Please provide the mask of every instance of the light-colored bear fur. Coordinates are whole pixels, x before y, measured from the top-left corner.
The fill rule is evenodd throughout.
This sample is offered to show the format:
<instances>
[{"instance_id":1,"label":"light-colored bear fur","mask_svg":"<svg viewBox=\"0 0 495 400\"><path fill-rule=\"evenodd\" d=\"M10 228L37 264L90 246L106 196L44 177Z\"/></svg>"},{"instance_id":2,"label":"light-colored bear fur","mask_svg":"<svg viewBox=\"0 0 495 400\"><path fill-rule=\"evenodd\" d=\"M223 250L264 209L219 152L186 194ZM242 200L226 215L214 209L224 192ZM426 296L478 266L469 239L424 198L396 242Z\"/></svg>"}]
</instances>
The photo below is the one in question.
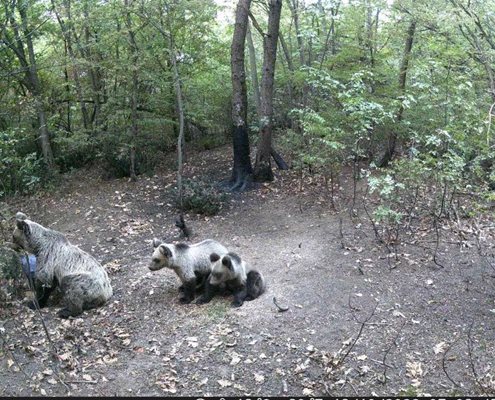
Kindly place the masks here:
<instances>
[{"instance_id":1,"label":"light-colored bear fur","mask_svg":"<svg viewBox=\"0 0 495 400\"><path fill-rule=\"evenodd\" d=\"M41 306L43 306L49 296L49 292L59 285L62 292L65 308L60 311L58 315L63 318L80 315L84 310L100 306L106 303L113 293L112 287L107 273L101 264L92 256L69 242L63 234L57 231L46 228L39 224L28 219L25 214L18 212L16 216L16 228L13 234L13 240L15 244L21 247L26 251L35 255L37 260L35 276L35 282L38 287L44 288L45 292Z\"/></svg>"},{"instance_id":2,"label":"light-colored bear fur","mask_svg":"<svg viewBox=\"0 0 495 400\"><path fill-rule=\"evenodd\" d=\"M225 254L229 251L221 244L213 239L208 239L198 243L189 245L184 243L175 244L163 243L157 239L153 239L154 250L151 261L149 265L149 270L156 271L165 267L174 270L180 279L182 284L179 289L181 293L180 300L183 303L188 303L193 300L197 286L201 287L211 271L210 253L215 252L221 254Z\"/></svg>"}]
</instances>

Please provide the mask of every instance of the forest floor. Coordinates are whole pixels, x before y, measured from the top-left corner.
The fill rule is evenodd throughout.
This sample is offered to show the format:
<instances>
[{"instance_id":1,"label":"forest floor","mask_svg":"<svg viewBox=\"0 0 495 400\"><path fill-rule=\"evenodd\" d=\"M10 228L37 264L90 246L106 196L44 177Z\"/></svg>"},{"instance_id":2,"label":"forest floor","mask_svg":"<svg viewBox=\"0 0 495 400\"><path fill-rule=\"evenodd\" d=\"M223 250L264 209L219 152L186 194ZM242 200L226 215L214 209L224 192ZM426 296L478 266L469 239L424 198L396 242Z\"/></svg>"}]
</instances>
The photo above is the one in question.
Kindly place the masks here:
<instances>
[{"instance_id":1,"label":"forest floor","mask_svg":"<svg viewBox=\"0 0 495 400\"><path fill-rule=\"evenodd\" d=\"M41 310L54 347L50 347L39 316L16 299L0 310L0 336L4 342L0 352L0 393L4 396L56 395L141 396L147 395L218 396L419 395L495 395L495 272L493 260L494 232L488 228L483 244L492 256L481 257L473 237L463 237L462 246L453 230L442 227L436 265L431 258L436 242L433 230L426 227L419 236L397 247L398 262L377 241L361 204L356 206L357 214L352 220L344 207L334 211L321 180L307 178L301 189L295 171L276 171L276 181L245 193L234 195L216 217L185 216L194 232L193 242L213 237L264 273L269 288L263 296L234 310L228 298L216 298L207 305L181 305L178 301L178 278L167 269L152 273L147 267L152 251L151 238L179 240L171 191L176 181L171 158L155 177L140 176L135 183L126 179L104 180L93 170L66 174L60 186L44 194L8 200L12 212L20 210L39 223L65 233L71 242L94 255L106 266L112 280L115 295L105 307L88 311L76 319L61 320L56 317L57 305ZM227 178L231 165L231 149L225 147L200 153L191 152L184 171L186 177L208 177L212 182ZM338 205L350 204L352 181L345 172L337 198ZM280 313L272 298L290 310Z\"/></svg>"}]
</instances>

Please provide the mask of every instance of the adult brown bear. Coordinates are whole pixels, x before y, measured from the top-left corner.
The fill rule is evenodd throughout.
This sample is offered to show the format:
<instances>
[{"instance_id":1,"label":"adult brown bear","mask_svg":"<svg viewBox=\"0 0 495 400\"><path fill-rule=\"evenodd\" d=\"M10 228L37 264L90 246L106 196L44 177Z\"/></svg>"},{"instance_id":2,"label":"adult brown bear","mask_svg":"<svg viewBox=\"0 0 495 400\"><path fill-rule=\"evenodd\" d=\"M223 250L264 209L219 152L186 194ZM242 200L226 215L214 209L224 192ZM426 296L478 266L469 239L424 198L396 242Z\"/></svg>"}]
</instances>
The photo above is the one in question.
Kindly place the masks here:
<instances>
[{"instance_id":1,"label":"adult brown bear","mask_svg":"<svg viewBox=\"0 0 495 400\"><path fill-rule=\"evenodd\" d=\"M93 257L68 241L66 237L60 232L46 228L39 224L28 219L25 214L18 212L16 216L16 227L13 234L13 241L15 245L36 256L36 269L34 275L34 280L36 291L36 297L40 307L44 307L52 291L59 285L62 293L62 301L66 306L58 312L58 316L62 318L74 317L81 314L84 310L101 306L106 303L113 293L112 287L108 276L102 265ZM34 309L35 305L33 301L28 307Z\"/></svg>"}]
</instances>

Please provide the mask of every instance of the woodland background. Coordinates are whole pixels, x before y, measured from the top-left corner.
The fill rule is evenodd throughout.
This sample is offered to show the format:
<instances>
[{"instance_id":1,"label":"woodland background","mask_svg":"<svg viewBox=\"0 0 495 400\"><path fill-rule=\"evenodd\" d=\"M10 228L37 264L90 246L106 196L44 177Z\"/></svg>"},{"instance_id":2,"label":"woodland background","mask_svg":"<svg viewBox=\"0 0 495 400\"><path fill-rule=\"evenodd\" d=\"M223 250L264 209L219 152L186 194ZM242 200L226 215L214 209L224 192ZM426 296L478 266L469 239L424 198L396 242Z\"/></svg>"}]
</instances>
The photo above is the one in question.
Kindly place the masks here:
<instances>
[{"instance_id":1,"label":"woodland background","mask_svg":"<svg viewBox=\"0 0 495 400\"><path fill-rule=\"evenodd\" d=\"M176 150L180 113L183 113L187 145L205 149L231 142L232 121L231 106L232 93L230 55L236 2L189 1L6 1L2 3L0 64L1 68L0 97L0 196L31 192L52 182L56 175L96 163L102 165L110 178L152 173L161 155ZM282 3L273 98L274 147L290 160L291 167L337 179L341 166L365 159L367 170L386 165L398 147L403 155L386 174L413 171L418 179L433 178L449 182L448 189L465 188L464 178L477 187L492 183L492 104L495 100L494 65L495 37L492 1L305 1L291 0ZM246 43L246 73L249 96L247 125L251 143L256 145L262 114L259 89L262 84L263 37L267 37L268 4L262 1L253 1ZM179 83L183 105L179 108L173 82Z\"/></svg>"},{"instance_id":2,"label":"woodland background","mask_svg":"<svg viewBox=\"0 0 495 400\"><path fill-rule=\"evenodd\" d=\"M254 395L487 395L495 393L495 237L494 210L495 1L321 0L2 0L0 12L0 335L0 386L4 395ZM115 295L107 306L86 312L83 317L61 322L55 317L56 307L45 308L41 319L22 304L27 287L17 255L8 250L15 212L21 210L34 220L59 231L101 261L111 277ZM189 240L217 239L262 271L268 282L268 293L233 312L225 299L215 299L207 308L176 303L178 281L170 272L152 274L147 270L153 236L169 241L186 240L173 222L182 214L193 233ZM290 309L281 313L272 298Z\"/></svg>"}]
</instances>

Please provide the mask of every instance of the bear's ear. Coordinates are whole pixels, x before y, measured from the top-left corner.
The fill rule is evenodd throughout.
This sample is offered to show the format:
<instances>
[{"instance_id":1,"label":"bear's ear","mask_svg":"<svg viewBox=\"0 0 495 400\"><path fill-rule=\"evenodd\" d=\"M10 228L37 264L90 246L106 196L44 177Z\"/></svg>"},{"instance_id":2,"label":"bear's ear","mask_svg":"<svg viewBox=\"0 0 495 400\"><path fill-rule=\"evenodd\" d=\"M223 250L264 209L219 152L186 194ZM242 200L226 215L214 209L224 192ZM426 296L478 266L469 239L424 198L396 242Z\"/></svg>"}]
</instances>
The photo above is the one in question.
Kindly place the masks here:
<instances>
[{"instance_id":1,"label":"bear's ear","mask_svg":"<svg viewBox=\"0 0 495 400\"><path fill-rule=\"evenodd\" d=\"M30 231L29 226L30 225L26 222L27 216L21 212L18 212L16 215L16 224L17 228L21 230L25 235L28 235Z\"/></svg>"},{"instance_id":2,"label":"bear's ear","mask_svg":"<svg viewBox=\"0 0 495 400\"><path fill-rule=\"evenodd\" d=\"M154 248L157 248L162 243L159 239L155 238L154 237L152 243Z\"/></svg>"},{"instance_id":3,"label":"bear's ear","mask_svg":"<svg viewBox=\"0 0 495 400\"><path fill-rule=\"evenodd\" d=\"M217 262L220 258L220 256L216 253L211 253L210 256L210 260L212 263Z\"/></svg>"},{"instance_id":4,"label":"bear's ear","mask_svg":"<svg viewBox=\"0 0 495 400\"><path fill-rule=\"evenodd\" d=\"M222 264L226 266L228 269L233 270L233 266L232 261L230 257L226 255L227 256L224 256L222 260Z\"/></svg>"},{"instance_id":5,"label":"bear's ear","mask_svg":"<svg viewBox=\"0 0 495 400\"><path fill-rule=\"evenodd\" d=\"M16 224L18 228L24 231L24 226L26 225L25 221L27 218L27 216L25 214L21 212L17 212L16 215Z\"/></svg>"},{"instance_id":6,"label":"bear's ear","mask_svg":"<svg viewBox=\"0 0 495 400\"><path fill-rule=\"evenodd\" d=\"M161 254L168 258L172 257L172 253L170 249L166 246L162 244L158 246L158 248Z\"/></svg>"},{"instance_id":7,"label":"bear's ear","mask_svg":"<svg viewBox=\"0 0 495 400\"><path fill-rule=\"evenodd\" d=\"M25 214L21 212L17 212L16 215L16 220L19 221L23 221L28 218L27 217L26 214Z\"/></svg>"}]
</instances>

